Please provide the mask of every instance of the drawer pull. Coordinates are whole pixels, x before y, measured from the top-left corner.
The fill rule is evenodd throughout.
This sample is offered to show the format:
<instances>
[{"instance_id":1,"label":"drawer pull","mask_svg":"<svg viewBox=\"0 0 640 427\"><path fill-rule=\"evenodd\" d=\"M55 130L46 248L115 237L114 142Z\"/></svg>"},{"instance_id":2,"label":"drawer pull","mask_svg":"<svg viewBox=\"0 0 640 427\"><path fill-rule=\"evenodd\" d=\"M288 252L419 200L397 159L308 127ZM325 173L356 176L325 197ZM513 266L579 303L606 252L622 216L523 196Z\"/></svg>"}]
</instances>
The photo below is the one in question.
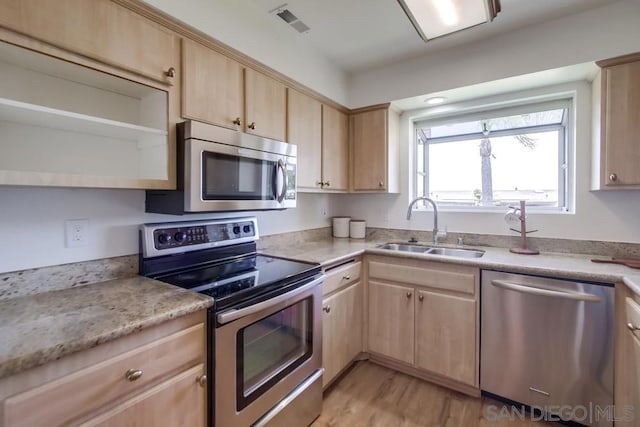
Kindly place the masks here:
<instances>
[{"instance_id":1,"label":"drawer pull","mask_svg":"<svg viewBox=\"0 0 640 427\"><path fill-rule=\"evenodd\" d=\"M346 276L343 276L343 280L349 280L352 278L348 275L344 275Z\"/></svg>"},{"instance_id":2,"label":"drawer pull","mask_svg":"<svg viewBox=\"0 0 640 427\"><path fill-rule=\"evenodd\" d=\"M639 327L635 325L630 322L628 324L627 322L627 327L630 331L634 332L640 330L640 327Z\"/></svg>"},{"instance_id":3,"label":"drawer pull","mask_svg":"<svg viewBox=\"0 0 640 427\"><path fill-rule=\"evenodd\" d=\"M138 380L143 374L143 370L139 370L129 369L125 374L126 379L131 382Z\"/></svg>"},{"instance_id":4,"label":"drawer pull","mask_svg":"<svg viewBox=\"0 0 640 427\"><path fill-rule=\"evenodd\" d=\"M199 386L203 387L206 385L207 381L207 377L206 375L202 375L198 377L197 377L196 381Z\"/></svg>"}]
</instances>

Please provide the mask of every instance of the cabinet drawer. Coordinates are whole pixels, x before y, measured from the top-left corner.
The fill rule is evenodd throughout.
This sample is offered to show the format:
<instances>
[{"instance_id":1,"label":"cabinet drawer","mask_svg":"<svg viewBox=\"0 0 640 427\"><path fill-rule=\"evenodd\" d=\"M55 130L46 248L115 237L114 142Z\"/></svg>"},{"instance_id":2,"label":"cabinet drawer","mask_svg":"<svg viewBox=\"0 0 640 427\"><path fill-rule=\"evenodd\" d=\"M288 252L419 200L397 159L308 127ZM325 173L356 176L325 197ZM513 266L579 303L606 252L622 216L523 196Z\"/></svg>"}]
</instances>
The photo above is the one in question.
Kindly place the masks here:
<instances>
[{"instance_id":1,"label":"cabinet drawer","mask_svg":"<svg viewBox=\"0 0 640 427\"><path fill-rule=\"evenodd\" d=\"M119 398L140 390L176 372L204 362L205 348L205 325L201 323L71 374L9 398L4 401L4 426L28 426L41 425L54 426L65 425L75 418L92 412ZM143 373L138 379L128 380L126 374L130 370L139 370Z\"/></svg>"},{"instance_id":2,"label":"cabinet drawer","mask_svg":"<svg viewBox=\"0 0 640 427\"><path fill-rule=\"evenodd\" d=\"M358 281L361 275L361 261L342 266L329 271L326 276L323 286L323 295L326 295L348 284Z\"/></svg>"},{"instance_id":3,"label":"cabinet drawer","mask_svg":"<svg viewBox=\"0 0 640 427\"><path fill-rule=\"evenodd\" d=\"M461 266L451 264L447 264L446 269L435 264L422 262L423 265L408 265L404 263L393 264L375 261L370 261L368 265L370 278L380 279L407 284L423 286L435 289L439 289L468 294L475 295L477 269Z\"/></svg>"}]
</instances>

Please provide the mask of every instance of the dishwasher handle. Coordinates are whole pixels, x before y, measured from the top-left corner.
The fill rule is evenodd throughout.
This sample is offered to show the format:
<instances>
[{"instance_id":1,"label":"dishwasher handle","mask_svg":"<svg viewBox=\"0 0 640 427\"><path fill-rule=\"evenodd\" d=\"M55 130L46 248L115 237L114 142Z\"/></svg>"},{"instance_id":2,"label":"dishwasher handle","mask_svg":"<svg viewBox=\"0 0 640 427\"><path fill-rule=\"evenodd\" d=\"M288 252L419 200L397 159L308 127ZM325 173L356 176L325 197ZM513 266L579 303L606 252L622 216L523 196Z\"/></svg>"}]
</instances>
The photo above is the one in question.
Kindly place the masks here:
<instances>
[{"instance_id":1,"label":"dishwasher handle","mask_svg":"<svg viewBox=\"0 0 640 427\"><path fill-rule=\"evenodd\" d=\"M599 302L602 300L599 296L587 293L571 291L563 291L545 288L522 284L501 280L491 280L491 284L497 287L518 292L531 294L541 296L554 297L568 299L576 301L593 302Z\"/></svg>"}]
</instances>

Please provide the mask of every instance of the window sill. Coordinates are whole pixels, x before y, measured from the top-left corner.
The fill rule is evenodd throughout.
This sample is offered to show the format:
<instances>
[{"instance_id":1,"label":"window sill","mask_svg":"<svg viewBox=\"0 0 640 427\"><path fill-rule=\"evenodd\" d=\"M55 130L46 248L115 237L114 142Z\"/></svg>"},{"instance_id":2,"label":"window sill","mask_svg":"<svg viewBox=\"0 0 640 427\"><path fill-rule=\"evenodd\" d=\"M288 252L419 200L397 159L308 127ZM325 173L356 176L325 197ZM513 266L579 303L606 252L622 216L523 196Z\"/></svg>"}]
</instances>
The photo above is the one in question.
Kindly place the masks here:
<instances>
[{"instance_id":1,"label":"window sill","mask_svg":"<svg viewBox=\"0 0 640 427\"><path fill-rule=\"evenodd\" d=\"M438 205L438 212L441 213L447 212L448 213L480 213L484 214L491 213L505 215L508 209L505 207L498 208L482 207L476 207L467 209L459 207L450 207ZM527 207L526 210L527 214L544 215L550 214L553 215L574 215L576 211L571 211L543 209L537 209L534 207ZM433 212L433 209L429 208L422 208L414 209L412 213Z\"/></svg>"}]
</instances>

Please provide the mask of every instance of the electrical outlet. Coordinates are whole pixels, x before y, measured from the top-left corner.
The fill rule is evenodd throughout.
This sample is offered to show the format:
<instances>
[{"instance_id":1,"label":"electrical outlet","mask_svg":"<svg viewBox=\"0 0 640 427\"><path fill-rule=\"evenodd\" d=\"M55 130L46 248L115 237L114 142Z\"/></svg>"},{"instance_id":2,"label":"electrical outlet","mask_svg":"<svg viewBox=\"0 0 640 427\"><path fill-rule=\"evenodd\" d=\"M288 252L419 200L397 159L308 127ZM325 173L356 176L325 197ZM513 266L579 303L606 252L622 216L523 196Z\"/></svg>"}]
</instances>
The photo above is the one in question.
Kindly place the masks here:
<instances>
[{"instance_id":1,"label":"electrical outlet","mask_svg":"<svg viewBox=\"0 0 640 427\"><path fill-rule=\"evenodd\" d=\"M65 246L69 248L70 247L77 247L86 246L88 243L89 223L89 219L77 219L75 220L69 220L65 221Z\"/></svg>"}]
</instances>

